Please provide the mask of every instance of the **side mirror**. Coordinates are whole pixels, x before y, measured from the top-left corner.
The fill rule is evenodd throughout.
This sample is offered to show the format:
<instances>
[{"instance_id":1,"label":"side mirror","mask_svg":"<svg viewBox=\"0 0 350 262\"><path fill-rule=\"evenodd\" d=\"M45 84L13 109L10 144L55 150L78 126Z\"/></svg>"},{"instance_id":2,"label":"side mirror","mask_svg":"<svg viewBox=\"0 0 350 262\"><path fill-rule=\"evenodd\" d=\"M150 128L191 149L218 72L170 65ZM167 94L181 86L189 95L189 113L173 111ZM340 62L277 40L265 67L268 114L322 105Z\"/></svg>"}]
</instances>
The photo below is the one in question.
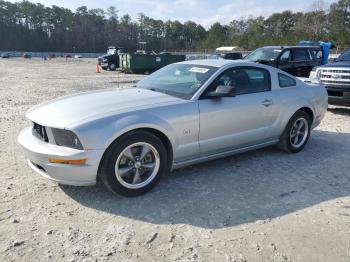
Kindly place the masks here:
<instances>
[{"instance_id":1,"label":"side mirror","mask_svg":"<svg viewBox=\"0 0 350 262\"><path fill-rule=\"evenodd\" d=\"M235 95L235 88L233 86L229 86L219 85L221 86L217 86L216 90L209 93L208 96L208 97L213 98L230 97L234 97Z\"/></svg>"}]
</instances>

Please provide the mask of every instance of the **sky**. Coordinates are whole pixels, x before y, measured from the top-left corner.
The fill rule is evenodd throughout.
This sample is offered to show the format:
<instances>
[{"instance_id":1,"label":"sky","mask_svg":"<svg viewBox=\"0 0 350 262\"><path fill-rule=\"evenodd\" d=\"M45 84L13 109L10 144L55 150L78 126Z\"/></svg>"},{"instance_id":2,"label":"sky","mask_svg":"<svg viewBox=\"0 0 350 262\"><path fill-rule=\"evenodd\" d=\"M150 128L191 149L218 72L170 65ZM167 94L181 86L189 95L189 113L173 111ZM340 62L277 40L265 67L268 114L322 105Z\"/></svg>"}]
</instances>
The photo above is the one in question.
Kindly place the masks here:
<instances>
[{"instance_id":1,"label":"sky","mask_svg":"<svg viewBox=\"0 0 350 262\"><path fill-rule=\"evenodd\" d=\"M268 16L273 13L277 12L281 12L285 10L300 11L309 11L315 0L224 0L158 0L94 0L29 0L32 2L41 3L47 6L55 5L68 8L74 11L77 7L85 5L89 8L99 8L106 9L112 5L116 7L118 11L118 15L121 16L127 13L135 19L137 18L137 14L141 12L150 17L157 19L168 20L178 20L182 22L191 20L207 28L215 22L219 22L227 24L234 19L262 16ZM327 5L338 0L324 0ZM21 0L9 0L12 2L17 2Z\"/></svg>"}]
</instances>

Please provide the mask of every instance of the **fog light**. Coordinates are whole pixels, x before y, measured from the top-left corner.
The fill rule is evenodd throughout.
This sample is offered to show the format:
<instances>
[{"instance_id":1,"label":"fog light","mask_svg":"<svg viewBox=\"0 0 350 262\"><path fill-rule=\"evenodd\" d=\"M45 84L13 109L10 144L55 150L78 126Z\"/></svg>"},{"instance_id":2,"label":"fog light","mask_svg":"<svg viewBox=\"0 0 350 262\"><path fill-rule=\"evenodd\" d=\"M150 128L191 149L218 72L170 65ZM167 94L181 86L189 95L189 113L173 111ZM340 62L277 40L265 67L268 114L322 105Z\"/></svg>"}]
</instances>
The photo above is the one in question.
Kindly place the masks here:
<instances>
[{"instance_id":1,"label":"fog light","mask_svg":"<svg viewBox=\"0 0 350 262\"><path fill-rule=\"evenodd\" d=\"M84 165L86 163L86 159L72 160L67 160L59 159L49 158L49 162L52 163L59 164L76 165Z\"/></svg>"}]
</instances>

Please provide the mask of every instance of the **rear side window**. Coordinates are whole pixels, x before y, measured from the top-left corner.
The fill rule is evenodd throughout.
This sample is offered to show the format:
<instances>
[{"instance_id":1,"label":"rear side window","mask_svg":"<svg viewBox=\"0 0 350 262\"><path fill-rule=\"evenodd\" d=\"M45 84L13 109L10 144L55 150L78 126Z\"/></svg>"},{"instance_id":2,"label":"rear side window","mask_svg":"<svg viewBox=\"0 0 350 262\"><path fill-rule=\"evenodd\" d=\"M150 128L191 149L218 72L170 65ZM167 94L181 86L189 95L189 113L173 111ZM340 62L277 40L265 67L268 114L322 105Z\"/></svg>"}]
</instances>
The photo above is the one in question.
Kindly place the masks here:
<instances>
[{"instance_id":1,"label":"rear side window","mask_svg":"<svg viewBox=\"0 0 350 262\"><path fill-rule=\"evenodd\" d=\"M309 49L309 50L315 58L319 60L323 58L322 50L318 49Z\"/></svg>"},{"instance_id":2,"label":"rear side window","mask_svg":"<svg viewBox=\"0 0 350 262\"><path fill-rule=\"evenodd\" d=\"M298 48L294 49L293 50L293 61L297 62L298 61L305 61L310 60L309 55L306 51L306 49Z\"/></svg>"},{"instance_id":3,"label":"rear side window","mask_svg":"<svg viewBox=\"0 0 350 262\"><path fill-rule=\"evenodd\" d=\"M278 73L279 86L282 88L287 87L297 86L296 85L296 80L293 78L288 76L281 73Z\"/></svg>"}]
</instances>

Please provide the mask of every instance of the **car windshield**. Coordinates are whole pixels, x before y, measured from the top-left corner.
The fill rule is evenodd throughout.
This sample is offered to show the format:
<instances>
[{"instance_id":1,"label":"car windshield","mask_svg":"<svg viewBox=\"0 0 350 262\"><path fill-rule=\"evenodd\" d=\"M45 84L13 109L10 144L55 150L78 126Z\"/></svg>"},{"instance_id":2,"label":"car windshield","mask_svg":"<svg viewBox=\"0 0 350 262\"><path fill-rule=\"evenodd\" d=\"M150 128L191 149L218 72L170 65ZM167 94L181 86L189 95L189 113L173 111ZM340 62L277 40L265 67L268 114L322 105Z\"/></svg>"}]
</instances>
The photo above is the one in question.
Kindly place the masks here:
<instances>
[{"instance_id":1,"label":"car windshield","mask_svg":"<svg viewBox=\"0 0 350 262\"><path fill-rule=\"evenodd\" d=\"M350 49L349 49L342 54L335 60L339 61L350 61Z\"/></svg>"},{"instance_id":2,"label":"car windshield","mask_svg":"<svg viewBox=\"0 0 350 262\"><path fill-rule=\"evenodd\" d=\"M140 88L151 89L149 90L165 93L177 97L185 99L190 99L194 94L212 75L218 68L214 67L191 64L171 64L159 70L147 77L137 83L137 87Z\"/></svg>"},{"instance_id":3,"label":"car windshield","mask_svg":"<svg viewBox=\"0 0 350 262\"><path fill-rule=\"evenodd\" d=\"M259 48L248 55L243 59L253 61L255 62L258 61L270 61L274 60L278 57L282 50L283 49L273 48Z\"/></svg>"},{"instance_id":4,"label":"car windshield","mask_svg":"<svg viewBox=\"0 0 350 262\"><path fill-rule=\"evenodd\" d=\"M115 48L111 48L107 50L107 54L109 55L113 55L116 54L116 49Z\"/></svg>"}]
</instances>

